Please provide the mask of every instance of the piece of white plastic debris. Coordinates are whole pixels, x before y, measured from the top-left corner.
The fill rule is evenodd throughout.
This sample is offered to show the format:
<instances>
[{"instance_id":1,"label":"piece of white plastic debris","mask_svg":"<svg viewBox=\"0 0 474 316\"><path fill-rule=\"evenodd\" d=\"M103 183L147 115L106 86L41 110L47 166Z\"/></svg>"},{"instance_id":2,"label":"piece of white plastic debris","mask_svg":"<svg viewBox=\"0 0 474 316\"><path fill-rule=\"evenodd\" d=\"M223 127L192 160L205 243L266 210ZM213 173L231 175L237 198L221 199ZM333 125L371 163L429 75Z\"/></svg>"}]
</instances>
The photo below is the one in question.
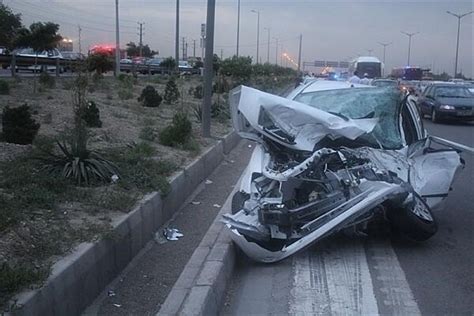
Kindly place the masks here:
<instances>
[{"instance_id":1,"label":"piece of white plastic debris","mask_svg":"<svg viewBox=\"0 0 474 316\"><path fill-rule=\"evenodd\" d=\"M212 184L213 182L214 181L207 179L205 182L205 184L209 185L207 184Z\"/></svg>"},{"instance_id":2,"label":"piece of white plastic debris","mask_svg":"<svg viewBox=\"0 0 474 316\"><path fill-rule=\"evenodd\" d=\"M167 228L163 230L163 234L167 240L171 241L175 241L184 236L178 229L174 228Z\"/></svg>"},{"instance_id":3,"label":"piece of white plastic debris","mask_svg":"<svg viewBox=\"0 0 474 316\"><path fill-rule=\"evenodd\" d=\"M111 297L116 296L116 294L113 290L109 290L108 292L108 296Z\"/></svg>"},{"instance_id":4,"label":"piece of white plastic debris","mask_svg":"<svg viewBox=\"0 0 474 316\"><path fill-rule=\"evenodd\" d=\"M252 148L252 145L248 145L248 148Z\"/></svg>"},{"instance_id":5,"label":"piece of white plastic debris","mask_svg":"<svg viewBox=\"0 0 474 316\"><path fill-rule=\"evenodd\" d=\"M119 179L119 176L115 174L111 176L111 181L112 183L116 183Z\"/></svg>"},{"instance_id":6,"label":"piece of white plastic debris","mask_svg":"<svg viewBox=\"0 0 474 316\"><path fill-rule=\"evenodd\" d=\"M113 306L114 306L118 308L119 308L123 305L119 304L113 304Z\"/></svg>"},{"instance_id":7,"label":"piece of white plastic debris","mask_svg":"<svg viewBox=\"0 0 474 316\"><path fill-rule=\"evenodd\" d=\"M214 204L213 207L219 208L222 206L218 204Z\"/></svg>"},{"instance_id":8,"label":"piece of white plastic debris","mask_svg":"<svg viewBox=\"0 0 474 316\"><path fill-rule=\"evenodd\" d=\"M191 204L194 205L199 205L202 203L199 201L192 201Z\"/></svg>"}]
</instances>

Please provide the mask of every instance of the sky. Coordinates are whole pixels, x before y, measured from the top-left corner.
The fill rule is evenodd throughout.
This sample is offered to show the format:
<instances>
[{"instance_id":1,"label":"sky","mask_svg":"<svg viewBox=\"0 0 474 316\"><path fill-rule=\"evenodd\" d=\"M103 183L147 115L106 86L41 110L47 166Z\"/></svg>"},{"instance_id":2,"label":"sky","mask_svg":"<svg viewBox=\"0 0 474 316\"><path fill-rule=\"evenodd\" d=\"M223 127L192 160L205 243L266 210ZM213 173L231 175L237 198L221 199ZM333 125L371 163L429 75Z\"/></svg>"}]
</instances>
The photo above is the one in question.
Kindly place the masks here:
<instances>
[{"instance_id":1,"label":"sky","mask_svg":"<svg viewBox=\"0 0 474 316\"><path fill-rule=\"evenodd\" d=\"M257 47L257 15L250 10L260 11L260 36L259 55L262 62L267 62L268 40L268 29L270 29L270 62L275 63L276 54L276 37L280 44L279 52L285 52L296 61L298 54L299 34L303 35L302 61L329 60L344 61L354 57L372 55L383 59L383 47L378 42L391 43L386 50L386 69L407 65L408 37L400 32L418 33L412 37L410 64L430 68L436 73L445 71L453 75L455 59L457 27L457 18L446 13L447 10L461 14L474 10L474 0L331 0L241 0L240 55L251 56L255 59ZM60 24L60 34L72 39L77 51L78 23L82 26L81 43L83 53L92 45L103 43L115 44L115 0L2 0L17 13L21 13L24 24L28 25L35 21L50 21ZM175 0L119 0L120 20L120 41L122 46L131 41L138 42L138 22L144 23L144 33L143 42L164 56L174 55L175 21ZM215 41L215 53L225 58L235 54L237 37L237 0L216 0ZM200 56L200 26L206 21L207 0L180 0L180 41L183 36L188 43L188 57L193 55L193 39L196 44L196 55ZM458 69L471 78L474 74L473 65L474 48L473 43L474 13L461 19L461 26Z\"/></svg>"}]
</instances>

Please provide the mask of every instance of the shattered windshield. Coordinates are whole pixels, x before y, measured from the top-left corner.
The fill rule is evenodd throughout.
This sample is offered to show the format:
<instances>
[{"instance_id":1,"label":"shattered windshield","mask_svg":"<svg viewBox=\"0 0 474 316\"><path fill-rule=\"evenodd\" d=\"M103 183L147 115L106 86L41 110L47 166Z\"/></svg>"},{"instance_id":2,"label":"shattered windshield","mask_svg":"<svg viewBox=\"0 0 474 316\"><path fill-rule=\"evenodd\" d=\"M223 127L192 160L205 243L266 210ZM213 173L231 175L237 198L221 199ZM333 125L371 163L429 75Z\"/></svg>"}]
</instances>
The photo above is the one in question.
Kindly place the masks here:
<instances>
[{"instance_id":1,"label":"shattered windshield","mask_svg":"<svg viewBox=\"0 0 474 316\"><path fill-rule=\"evenodd\" d=\"M378 118L378 124L371 133L361 136L365 140L373 147L382 147L386 149L394 149L401 148L403 144L399 128L398 111L398 107L400 100L400 94L390 88L353 88L349 89L345 89L318 91L299 94L294 100L342 117L353 119L368 118Z\"/></svg>"}]
</instances>

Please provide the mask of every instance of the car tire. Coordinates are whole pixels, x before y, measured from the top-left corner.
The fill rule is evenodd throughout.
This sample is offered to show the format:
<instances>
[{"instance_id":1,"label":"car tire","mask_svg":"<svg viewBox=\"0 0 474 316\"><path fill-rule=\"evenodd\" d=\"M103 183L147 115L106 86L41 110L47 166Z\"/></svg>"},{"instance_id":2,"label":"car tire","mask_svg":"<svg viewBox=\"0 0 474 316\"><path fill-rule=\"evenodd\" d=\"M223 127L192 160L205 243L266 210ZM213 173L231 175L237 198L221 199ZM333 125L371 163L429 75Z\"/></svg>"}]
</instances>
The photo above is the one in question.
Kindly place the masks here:
<instances>
[{"instance_id":1,"label":"car tire","mask_svg":"<svg viewBox=\"0 0 474 316\"><path fill-rule=\"evenodd\" d=\"M233 196L231 206L231 212L232 214L236 214L238 212L243 208L245 201L249 199L249 194L243 192L237 191Z\"/></svg>"},{"instance_id":2,"label":"car tire","mask_svg":"<svg viewBox=\"0 0 474 316\"><path fill-rule=\"evenodd\" d=\"M429 208L422 198L415 193L414 200L412 207L395 208L390 210L391 211L387 214L393 229L408 239L419 242L425 241L434 235L438 229L437 221ZM414 211L416 209L419 211Z\"/></svg>"},{"instance_id":3,"label":"car tire","mask_svg":"<svg viewBox=\"0 0 474 316\"><path fill-rule=\"evenodd\" d=\"M431 115L431 121L434 123L439 123L439 118L437 112L435 108L432 108Z\"/></svg>"}]
</instances>

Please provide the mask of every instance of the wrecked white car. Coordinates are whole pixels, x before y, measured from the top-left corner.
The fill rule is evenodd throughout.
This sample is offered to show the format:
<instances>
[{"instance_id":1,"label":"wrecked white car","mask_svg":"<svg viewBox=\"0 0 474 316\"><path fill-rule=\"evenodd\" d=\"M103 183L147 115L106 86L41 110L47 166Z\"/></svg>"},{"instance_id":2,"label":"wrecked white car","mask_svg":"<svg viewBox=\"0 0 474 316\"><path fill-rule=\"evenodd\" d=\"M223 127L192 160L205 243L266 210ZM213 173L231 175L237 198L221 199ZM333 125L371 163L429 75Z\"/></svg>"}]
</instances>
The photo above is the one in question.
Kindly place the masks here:
<instances>
[{"instance_id":1,"label":"wrecked white car","mask_svg":"<svg viewBox=\"0 0 474 316\"><path fill-rule=\"evenodd\" d=\"M427 135L415 105L394 90L332 81L315 81L298 88L285 98L266 93L244 86L234 89L230 94L231 111L234 128L242 137L254 141L256 145L250 161L242 177L240 189L233 197L232 214L224 215L223 220L236 244L250 257L260 262L274 262L285 258L326 236L343 229L360 227L380 212L404 235L418 241L426 240L437 232L437 224L430 209L446 198L456 171L464 165L459 153L461 145ZM434 143L443 144L443 148L433 149Z\"/></svg>"}]
</instances>

